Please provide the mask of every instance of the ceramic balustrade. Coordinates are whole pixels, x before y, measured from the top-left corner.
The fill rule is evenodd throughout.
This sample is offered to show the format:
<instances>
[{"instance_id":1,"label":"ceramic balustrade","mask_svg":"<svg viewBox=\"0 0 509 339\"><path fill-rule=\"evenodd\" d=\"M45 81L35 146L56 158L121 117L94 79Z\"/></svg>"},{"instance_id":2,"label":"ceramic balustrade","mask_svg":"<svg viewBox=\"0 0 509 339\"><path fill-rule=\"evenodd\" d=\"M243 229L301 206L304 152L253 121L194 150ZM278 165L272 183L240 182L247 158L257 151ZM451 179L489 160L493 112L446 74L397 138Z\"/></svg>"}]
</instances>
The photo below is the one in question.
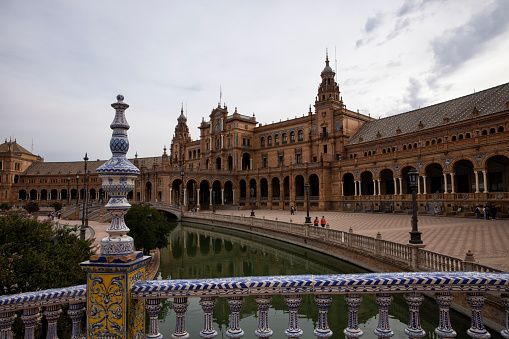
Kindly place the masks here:
<instances>
[{"instance_id":1,"label":"ceramic balustrade","mask_svg":"<svg viewBox=\"0 0 509 339\"><path fill-rule=\"evenodd\" d=\"M392 337L388 312L394 293L404 293L408 305L409 323L405 331L409 338L420 338L426 335L420 324L419 309L424 298L422 293L435 293L439 310L435 332L440 338L451 338L457 336L451 325L449 308L453 300L452 292L464 293L472 314L472 324L466 335L472 338L488 338L489 334L483 325L482 312L485 292L501 293L501 300L505 307L506 319L505 329L500 334L509 339L509 273L463 272L405 272L403 273L377 273L334 275L310 275L230 278L183 280L160 280L136 282L131 288L131 297L137 299L147 299L147 310L151 320L148 338L161 338L156 319L160 306L154 308L150 305L160 305L160 299L173 298L173 303L177 317L177 323L172 338L186 338L190 335L185 330L185 313L188 298L199 298L203 309L204 328L200 333L201 338L213 338L218 335L213 326L212 314L217 298L226 298L231 311L229 327L225 334L228 338L240 338L246 335L242 329L239 314L246 296L254 295L259 314L259 324L254 334L258 339L278 335L270 329L268 312L272 295L284 295L288 310L288 328L283 332L287 338L308 337L298 325L298 308L304 294L313 294L318 311L318 322L312 334L318 338L330 338L333 334L328 325L328 310L332 302L331 294L344 294L348 310L348 326L343 332L347 338L358 338L363 335L358 323L358 311L362 301L362 294L374 294L379 310L378 325L374 332L378 337Z\"/></svg>"},{"instance_id":2,"label":"ceramic balustrade","mask_svg":"<svg viewBox=\"0 0 509 339\"><path fill-rule=\"evenodd\" d=\"M25 328L24 339L30 339L34 338L35 332L35 326L37 322L41 317L41 307L46 309L42 312L48 324L47 329L46 338L53 339L57 339L57 331L56 326L57 320L62 312L61 306L65 304L70 305L67 314L72 322L72 334L71 339L77 339L83 336L81 325L82 318L85 313L85 305L87 294L86 285L80 285L71 287L45 290L12 295L0 296L0 338L4 339L8 339L12 338L11 326L14 322L17 311L22 311L21 319Z\"/></svg>"}]
</instances>

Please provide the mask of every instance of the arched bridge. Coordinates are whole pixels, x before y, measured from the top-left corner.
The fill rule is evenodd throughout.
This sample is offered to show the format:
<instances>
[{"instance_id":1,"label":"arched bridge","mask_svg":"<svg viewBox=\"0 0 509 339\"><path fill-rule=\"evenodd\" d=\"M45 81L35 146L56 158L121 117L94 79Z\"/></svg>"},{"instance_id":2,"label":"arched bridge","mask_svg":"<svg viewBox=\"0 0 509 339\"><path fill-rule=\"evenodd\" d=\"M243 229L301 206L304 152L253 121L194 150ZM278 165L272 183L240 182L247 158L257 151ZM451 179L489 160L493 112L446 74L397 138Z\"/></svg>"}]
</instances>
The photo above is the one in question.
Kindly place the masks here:
<instances>
[{"instance_id":1,"label":"arched bridge","mask_svg":"<svg viewBox=\"0 0 509 339\"><path fill-rule=\"evenodd\" d=\"M176 219L180 221L182 217L181 208L179 205L169 203L161 202L147 202L146 204L150 205L151 207L155 208L160 211L173 215Z\"/></svg>"}]
</instances>

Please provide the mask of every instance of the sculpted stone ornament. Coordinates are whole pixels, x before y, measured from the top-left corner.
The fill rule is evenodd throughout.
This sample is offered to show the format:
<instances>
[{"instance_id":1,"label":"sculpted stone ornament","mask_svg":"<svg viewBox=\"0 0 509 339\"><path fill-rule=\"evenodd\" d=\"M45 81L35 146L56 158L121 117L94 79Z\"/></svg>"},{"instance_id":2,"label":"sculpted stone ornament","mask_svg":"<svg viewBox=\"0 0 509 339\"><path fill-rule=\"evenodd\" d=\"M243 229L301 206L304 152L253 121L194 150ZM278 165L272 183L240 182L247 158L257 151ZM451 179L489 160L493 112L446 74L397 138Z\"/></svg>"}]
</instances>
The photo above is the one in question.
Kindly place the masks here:
<instances>
[{"instance_id":1,"label":"sculpted stone ornament","mask_svg":"<svg viewBox=\"0 0 509 339\"><path fill-rule=\"evenodd\" d=\"M100 254L91 257L90 261L109 262L128 262L143 257L142 252L138 251L134 251L134 243L132 238L126 235L129 230L124 221L124 216L131 207L126 198L127 194L134 189L136 176L141 172L126 157L129 146L127 131L130 127L125 117L125 110L130 106L122 101L125 101L123 95L117 95L117 101L111 105L116 111L114 119L110 126L113 131L110 143L110 149L112 153L112 157L104 164L97 169L97 172L102 181L102 187L104 191L108 192L110 199L105 207L112 215L112 220L110 226L105 230L109 235L101 240Z\"/></svg>"}]
</instances>

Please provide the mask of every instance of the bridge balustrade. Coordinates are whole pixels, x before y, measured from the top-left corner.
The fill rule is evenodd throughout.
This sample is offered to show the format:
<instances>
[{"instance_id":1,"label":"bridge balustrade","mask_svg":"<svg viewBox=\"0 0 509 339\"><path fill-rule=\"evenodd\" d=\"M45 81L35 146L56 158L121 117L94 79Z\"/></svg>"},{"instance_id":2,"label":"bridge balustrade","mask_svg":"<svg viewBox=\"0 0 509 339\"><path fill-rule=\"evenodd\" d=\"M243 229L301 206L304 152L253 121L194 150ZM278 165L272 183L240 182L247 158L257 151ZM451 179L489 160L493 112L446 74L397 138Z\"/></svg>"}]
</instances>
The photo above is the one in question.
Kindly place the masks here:
<instances>
[{"instance_id":1,"label":"bridge balustrade","mask_svg":"<svg viewBox=\"0 0 509 339\"><path fill-rule=\"evenodd\" d=\"M435 330L436 336L445 338L457 336L450 321L449 308L454 300L452 293L459 292L464 294L472 315L471 326L467 333L472 338L489 338L490 336L483 323L482 310L485 299L484 292L500 293L500 299L505 307L505 317L509 320L509 273L451 272L412 272L410 273L377 273L337 275L314 275L254 277L183 280L163 280L141 281L134 284L131 289L131 296L136 299L146 299L146 308L150 318L150 322L148 338L162 338L158 325L158 313L162 306L161 299L172 298L176 317L175 329L172 338L188 338L185 319L190 298L199 298L203 311L204 326L200 333L201 338L215 338L218 332L214 329L212 314L218 298L226 298L230 309L230 323L225 335L230 338L240 338L246 335L242 329L239 315L246 296L254 296L258 309L259 323L254 335L259 338L268 337L274 334L270 328L268 311L273 295L284 295L288 310L288 328L283 332L286 337L301 337L303 333L298 324L298 308L304 294L312 294L316 303L318 318L317 326L312 334L318 338L330 338L333 334L328 325L328 310L332 302L331 294L344 294L348 309L348 325L343 332L347 338L358 338L363 334L358 323L358 311L364 294L374 294L379 310L378 325L374 332L378 337L389 337L395 335L391 329L388 310L395 293L403 293L409 308L409 323L405 331L409 338L419 338L425 336L425 331L420 327L419 308L424 298L422 293L434 293L439 307L439 312L436 316L438 325ZM507 326L501 333L503 337L509 338L509 330Z\"/></svg>"}]
</instances>

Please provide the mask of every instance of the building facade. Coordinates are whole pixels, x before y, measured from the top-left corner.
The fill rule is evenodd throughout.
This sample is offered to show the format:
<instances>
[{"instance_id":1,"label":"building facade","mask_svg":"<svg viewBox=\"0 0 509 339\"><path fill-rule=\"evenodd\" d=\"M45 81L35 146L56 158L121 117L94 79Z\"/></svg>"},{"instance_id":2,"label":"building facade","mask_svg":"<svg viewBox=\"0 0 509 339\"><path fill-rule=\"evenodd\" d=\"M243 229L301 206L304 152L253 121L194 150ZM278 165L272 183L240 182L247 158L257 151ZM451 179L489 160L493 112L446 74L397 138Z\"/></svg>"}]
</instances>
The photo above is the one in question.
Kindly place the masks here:
<instances>
[{"instance_id":1,"label":"building facade","mask_svg":"<svg viewBox=\"0 0 509 339\"><path fill-rule=\"evenodd\" d=\"M186 209L196 207L203 209L221 208L225 205L263 209L289 209L292 205L304 210L307 202L305 184L309 183L309 202L312 210L378 211L402 211L411 209L412 200L407 173L413 168L419 173L417 196L419 210L423 211L437 208L445 212L472 212L477 205L496 206L501 213L506 213L509 204L509 83L434 105L380 119L376 119L347 109L343 102L335 74L326 58L314 104L304 116L269 124L258 123L255 116L240 114L236 108L230 114L227 106L219 104L199 126L199 138L192 140L183 109L179 115L169 151L165 147L162 155L154 157L136 157L130 161L141 170L130 198L136 201L147 201L183 204ZM83 198L83 162L49 163L25 150L24 163L17 171L11 168L21 155L7 149L14 144L6 141L0 148L1 169L0 202L17 203L29 199L39 200L43 204L56 200L65 202ZM94 170L105 162L94 161L87 163L91 172L87 193L90 201L106 199Z\"/></svg>"}]
</instances>

